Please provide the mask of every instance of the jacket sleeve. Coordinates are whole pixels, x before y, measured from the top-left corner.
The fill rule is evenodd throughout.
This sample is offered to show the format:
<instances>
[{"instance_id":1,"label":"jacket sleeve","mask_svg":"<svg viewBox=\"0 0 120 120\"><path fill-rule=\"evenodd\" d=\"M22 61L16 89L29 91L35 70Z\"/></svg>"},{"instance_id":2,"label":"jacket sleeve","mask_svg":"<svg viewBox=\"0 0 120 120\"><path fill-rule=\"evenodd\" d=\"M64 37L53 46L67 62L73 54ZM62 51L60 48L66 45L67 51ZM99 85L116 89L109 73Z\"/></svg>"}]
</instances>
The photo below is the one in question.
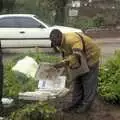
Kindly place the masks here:
<instances>
[{"instance_id":1,"label":"jacket sleeve","mask_svg":"<svg viewBox=\"0 0 120 120\"><path fill-rule=\"evenodd\" d=\"M75 42L72 46L72 54L68 56L60 62L63 62L64 64L68 63L66 64L71 68L81 67L80 66L81 62L80 58L81 60L82 49L83 51L83 46L81 42L80 43L80 38L79 41Z\"/></svg>"}]
</instances>

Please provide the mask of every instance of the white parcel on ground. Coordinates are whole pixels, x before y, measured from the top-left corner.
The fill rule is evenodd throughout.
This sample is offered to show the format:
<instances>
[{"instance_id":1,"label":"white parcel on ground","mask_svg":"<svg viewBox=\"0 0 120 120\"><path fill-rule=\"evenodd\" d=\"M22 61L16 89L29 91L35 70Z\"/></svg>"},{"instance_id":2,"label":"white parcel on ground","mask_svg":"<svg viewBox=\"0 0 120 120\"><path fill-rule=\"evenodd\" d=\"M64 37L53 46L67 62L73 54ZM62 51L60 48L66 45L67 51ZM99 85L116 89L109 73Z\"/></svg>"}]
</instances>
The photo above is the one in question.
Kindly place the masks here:
<instances>
[{"instance_id":1,"label":"white parcel on ground","mask_svg":"<svg viewBox=\"0 0 120 120\"><path fill-rule=\"evenodd\" d=\"M30 100L39 100L41 101L46 100L51 98L55 98L57 95L57 97L64 96L69 90L66 88L65 87L66 78L65 76L61 76L61 75L64 70L63 68L58 70L52 67L52 64L48 63L43 63L39 64L39 67L37 64L35 60L34 59L27 56L25 58L20 61L18 61L18 63L14 66L12 70L17 71L18 71L24 74L28 77L30 76L36 78L34 79L38 80L38 89L36 86L36 91L30 92L19 93L19 99ZM27 69L22 69L25 67L20 67L25 65L26 66L25 68ZM50 71L46 72L46 69L50 69ZM28 61L30 60L31 62L27 62L28 59Z\"/></svg>"}]
</instances>

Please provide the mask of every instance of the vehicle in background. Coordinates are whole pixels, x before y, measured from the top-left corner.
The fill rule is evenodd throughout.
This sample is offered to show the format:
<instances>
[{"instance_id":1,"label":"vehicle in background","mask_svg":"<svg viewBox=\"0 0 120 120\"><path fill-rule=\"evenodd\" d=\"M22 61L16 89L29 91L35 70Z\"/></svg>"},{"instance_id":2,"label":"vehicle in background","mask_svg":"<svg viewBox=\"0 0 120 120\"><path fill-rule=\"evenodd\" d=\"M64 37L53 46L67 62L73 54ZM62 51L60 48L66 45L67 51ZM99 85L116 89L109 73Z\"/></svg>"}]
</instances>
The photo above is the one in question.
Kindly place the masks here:
<instances>
[{"instance_id":1,"label":"vehicle in background","mask_svg":"<svg viewBox=\"0 0 120 120\"><path fill-rule=\"evenodd\" d=\"M51 26L45 23L39 19L36 15L30 14L6 14L4 15L0 15L0 35L1 45L3 49L16 48L32 48L36 47L45 48L50 48L51 46L51 41L49 39L50 32L54 29L58 29L62 31L63 33L66 32L82 32L82 30L81 29L71 28L73 27L57 26L58 25Z\"/></svg>"}]
</instances>

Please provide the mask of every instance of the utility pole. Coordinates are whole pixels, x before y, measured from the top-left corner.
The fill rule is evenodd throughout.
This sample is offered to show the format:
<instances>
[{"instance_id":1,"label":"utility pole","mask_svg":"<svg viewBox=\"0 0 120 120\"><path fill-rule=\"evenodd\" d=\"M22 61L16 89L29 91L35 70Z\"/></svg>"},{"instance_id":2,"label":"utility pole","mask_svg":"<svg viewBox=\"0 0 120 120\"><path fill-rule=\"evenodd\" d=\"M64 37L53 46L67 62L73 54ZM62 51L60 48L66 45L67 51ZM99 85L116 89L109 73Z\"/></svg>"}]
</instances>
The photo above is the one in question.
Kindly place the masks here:
<instances>
[{"instance_id":1,"label":"utility pole","mask_svg":"<svg viewBox=\"0 0 120 120\"><path fill-rule=\"evenodd\" d=\"M0 0L0 13L2 11L3 7L3 0Z\"/></svg>"},{"instance_id":2,"label":"utility pole","mask_svg":"<svg viewBox=\"0 0 120 120\"><path fill-rule=\"evenodd\" d=\"M0 113L2 113L3 109L2 101L3 91L3 66L2 57L2 53L1 40L0 41Z\"/></svg>"},{"instance_id":3,"label":"utility pole","mask_svg":"<svg viewBox=\"0 0 120 120\"><path fill-rule=\"evenodd\" d=\"M56 7L56 12L55 19L55 23L59 25L64 25L65 15L65 8L68 1L69 0L56 0L56 5L55 3Z\"/></svg>"}]
</instances>

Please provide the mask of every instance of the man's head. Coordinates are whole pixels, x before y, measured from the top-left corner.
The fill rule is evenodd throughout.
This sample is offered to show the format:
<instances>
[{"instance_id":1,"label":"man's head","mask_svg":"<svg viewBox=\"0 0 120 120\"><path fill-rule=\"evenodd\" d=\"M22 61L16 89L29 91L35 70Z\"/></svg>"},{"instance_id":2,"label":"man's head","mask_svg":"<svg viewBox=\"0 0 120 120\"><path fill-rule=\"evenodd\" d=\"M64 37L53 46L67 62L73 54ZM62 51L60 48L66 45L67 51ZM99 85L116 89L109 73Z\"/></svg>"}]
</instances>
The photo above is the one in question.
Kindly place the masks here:
<instances>
[{"instance_id":1,"label":"man's head","mask_svg":"<svg viewBox=\"0 0 120 120\"><path fill-rule=\"evenodd\" d=\"M62 32L60 30L56 29L55 29L51 31L50 36L51 43L52 47L59 46L61 45L62 39Z\"/></svg>"}]
</instances>

